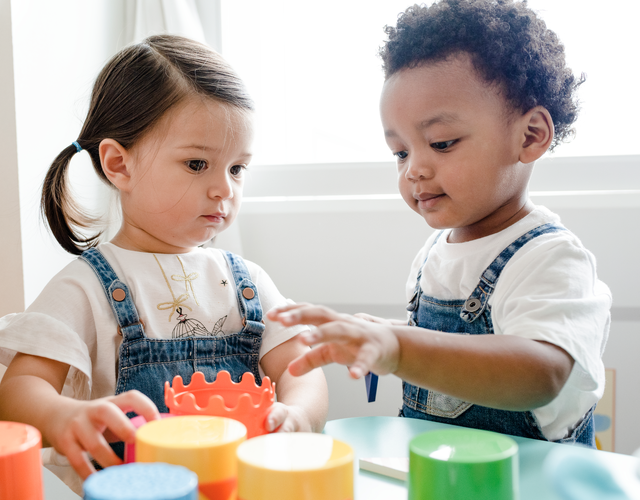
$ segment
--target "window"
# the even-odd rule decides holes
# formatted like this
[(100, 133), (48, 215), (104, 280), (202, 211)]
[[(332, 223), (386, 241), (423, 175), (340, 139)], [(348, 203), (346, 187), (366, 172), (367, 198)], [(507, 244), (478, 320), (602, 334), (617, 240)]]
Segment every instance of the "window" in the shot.
[[(377, 51), (385, 36), (384, 25), (394, 25), (398, 14), (414, 2), (407, 0), (324, 0), (320, 2), (301, 2), (293, 0), (223, 0), (222, 5), (222, 52), (244, 79), (257, 104), (257, 134), (255, 164), (283, 164), (369, 162), (392, 161), (391, 156), (384, 141), (378, 115), (378, 100), (383, 81), (381, 66)], [(529, 4), (558, 35), (565, 45), (568, 63), (575, 74), (585, 73), (588, 81), (579, 89), (582, 110), (576, 126), (577, 135), (572, 142), (561, 145), (552, 156), (640, 155), (640, 144), (635, 135), (635, 117), (640, 115), (640, 105), (635, 97), (640, 70), (636, 62), (640, 46), (635, 25), (640, 14), (640, 3), (633, 0), (619, 0), (607, 8), (592, 0), (529, 0)]]

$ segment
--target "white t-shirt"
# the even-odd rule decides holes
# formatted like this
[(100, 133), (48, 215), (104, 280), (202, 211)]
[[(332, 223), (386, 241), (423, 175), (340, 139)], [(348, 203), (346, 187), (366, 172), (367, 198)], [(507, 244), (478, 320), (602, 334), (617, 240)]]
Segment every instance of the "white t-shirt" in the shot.
[[(605, 380), (602, 358), (609, 332), (611, 297), (608, 287), (597, 278), (595, 258), (570, 231), (559, 231), (538, 236), (518, 250), (504, 268), (489, 302), (495, 335), (512, 335), (551, 343), (565, 349), (575, 361), (571, 374), (557, 397), (548, 404), (533, 411), (547, 440), (557, 440), (566, 437), (589, 409), (603, 396)], [(544, 207), (538, 206), (524, 218), (499, 233), (468, 242), (453, 244), (447, 242), (450, 230), (446, 230), (433, 246), (436, 231), (427, 241), (414, 260), (406, 287), (407, 301), (413, 296), (419, 269), (428, 254), (420, 284), (424, 294), (443, 300), (465, 300), (477, 286), (481, 274), (505, 248), (519, 237), (534, 228), (550, 222), (560, 224), (560, 218)]]
[[(11, 314), (0, 319), (0, 364), (8, 365), (16, 352), (45, 357), (66, 363), (72, 367), (66, 381), (63, 394), (80, 399), (93, 399), (114, 394), (117, 375), (118, 348), (123, 338), (117, 333), (118, 325), (100, 282), (91, 267), (78, 258), (70, 263), (54, 277), (24, 313)], [(208, 332), (222, 335), (239, 332), (243, 327), (236, 297), (235, 282), (222, 252), (213, 248), (198, 248), (188, 254), (155, 254), (125, 250), (108, 242), (98, 247), (118, 276), (128, 286), (139, 315), (145, 325), (145, 335), (151, 338), (173, 339), (184, 335), (186, 329), (197, 328), (199, 336)], [(263, 336), (259, 357), (308, 328), (300, 326), (286, 328), (266, 318), (266, 312), (276, 306), (290, 302), (281, 295), (265, 271), (253, 262), (245, 260), (252, 282), (256, 285), (266, 327)], [(178, 307), (184, 316), (179, 319)]]
[[(77, 399), (87, 400), (114, 395), (117, 376), (118, 349), (123, 338), (117, 334), (117, 322), (99, 280), (90, 266), (78, 258), (69, 264), (54, 277), (24, 313), (11, 314), (0, 319), (0, 363), (7, 367), (17, 352), (49, 358), (71, 365), (62, 394)], [(236, 297), (235, 282), (222, 252), (213, 248), (198, 248), (187, 254), (153, 254), (126, 250), (105, 242), (98, 247), (121, 280), (128, 286), (148, 337), (170, 339), (190, 326), (220, 335), (239, 332), (243, 327)], [(266, 327), (262, 337), (260, 360), (268, 351), (308, 329), (304, 326), (286, 327), (266, 319), (266, 312), (275, 306), (292, 303), (282, 296), (266, 272), (255, 263), (245, 260), (252, 281), (256, 285)], [(64, 458), (48, 449), (42, 460), (78, 494), (82, 494), (81, 481)], [(178, 319), (178, 306), (187, 318)]]

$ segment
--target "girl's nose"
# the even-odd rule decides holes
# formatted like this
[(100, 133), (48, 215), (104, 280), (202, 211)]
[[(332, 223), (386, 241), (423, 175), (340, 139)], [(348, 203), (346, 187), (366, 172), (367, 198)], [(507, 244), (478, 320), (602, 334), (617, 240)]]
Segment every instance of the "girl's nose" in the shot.
[(227, 172), (223, 171), (220, 175), (215, 175), (212, 180), (208, 188), (207, 194), (209, 198), (214, 199), (216, 198), (227, 199), (233, 198), (234, 195), (233, 190), (232, 180)]

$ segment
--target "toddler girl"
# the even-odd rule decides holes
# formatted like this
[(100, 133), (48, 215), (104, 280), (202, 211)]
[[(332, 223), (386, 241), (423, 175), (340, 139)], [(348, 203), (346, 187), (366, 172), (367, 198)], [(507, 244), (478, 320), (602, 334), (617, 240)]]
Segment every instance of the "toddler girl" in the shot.
[[(68, 252), (80, 256), (55, 276), (25, 313), (9, 315), (0, 320), (0, 361), (9, 367), (0, 385), (0, 419), (30, 423), (42, 432), (44, 444), (55, 449), (50, 462), (64, 466), (63, 454), (82, 479), (93, 473), (95, 462), (103, 467), (122, 463), (107, 442), (134, 440), (134, 428), (124, 413), (132, 411), (151, 421), (167, 410), (163, 399), (164, 382), (179, 374), (187, 384), (195, 371), (202, 371), (210, 382), (220, 370), (228, 370), (237, 383), (244, 372), (252, 372), (259, 383), (264, 374), (276, 383), (278, 401), (264, 423), (268, 431), (321, 431), (327, 411), (326, 383), (320, 370), (298, 380), (285, 371), (289, 362), (309, 349), (291, 340), (306, 327), (284, 327), (265, 318), (267, 310), (287, 303), (263, 269), (231, 253), (201, 246), (231, 225), (240, 207), (245, 171), (251, 159), (253, 105), (237, 75), (217, 53), (198, 43), (176, 36), (155, 36), (121, 51), (109, 61), (95, 82), (87, 117), (78, 139), (60, 153), (47, 172), (42, 195), (42, 209), (55, 238)], [(121, 229), (110, 242), (99, 243), (100, 234), (91, 234), (91, 221), (73, 201), (67, 187), (67, 169), (73, 155), (86, 150), (100, 178), (118, 190), (122, 213)], [(67, 465), (56, 470), (76, 492), (81, 492), (81, 483)]]
[(577, 114), (575, 91), (581, 82), (565, 65), (564, 51), (555, 34), (524, 3), (505, 0), (443, 0), (427, 7), (412, 6), (398, 18), (397, 27), (387, 28), (389, 39), (381, 50), (386, 77), (380, 107), (386, 141), (397, 161), (399, 189), (406, 203), (436, 230), (413, 261), (407, 285), (408, 322), (391, 321), (364, 315), (358, 318), (307, 305), (287, 306), (269, 313), (285, 325), (316, 324), (319, 330), (302, 336), (307, 344), (322, 344), (289, 365), (291, 373), (300, 374), (329, 362), (347, 363), (354, 378), (372, 371), (378, 374), (394, 373), (403, 379), (403, 404), (400, 415), (532, 438), (595, 446), (592, 410), (604, 391), (604, 367), (601, 360), (609, 330), (611, 298), (609, 290), (597, 277), (594, 257), (551, 211), (530, 201), (527, 188), (535, 161), (569, 135)]

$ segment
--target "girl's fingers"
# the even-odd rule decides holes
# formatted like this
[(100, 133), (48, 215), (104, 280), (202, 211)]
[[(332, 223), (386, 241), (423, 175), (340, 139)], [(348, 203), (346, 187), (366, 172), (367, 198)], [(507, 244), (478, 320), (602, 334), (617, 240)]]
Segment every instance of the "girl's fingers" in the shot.
[[(151, 399), (142, 393), (136, 390), (131, 390), (109, 398), (109, 400), (119, 408), (123, 413), (132, 412), (142, 416), (148, 421), (156, 420), (161, 418), (158, 409)], [(132, 424), (130, 428), (134, 429), (134, 432), (136, 432)], [(129, 419), (125, 417), (126, 421), (129, 422)]]
[(70, 464), (83, 480), (96, 471), (88, 458), (87, 453), (76, 443), (74, 442), (69, 445), (68, 449), (64, 450), (65, 455)]
[(117, 456), (101, 433), (94, 426), (90, 426), (78, 430), (77, 438), (79, 443), (83, 450), (86, 450), (101, 466), (106, 467), (123, 464), (122, 462)]
[(287, 417), (288, 413), (287, 407), (281, 403), (274, 403), (274, 404), (267, 418), (265, 427), (268, 432), (273, 432), (277, 429), (283, 424)]

